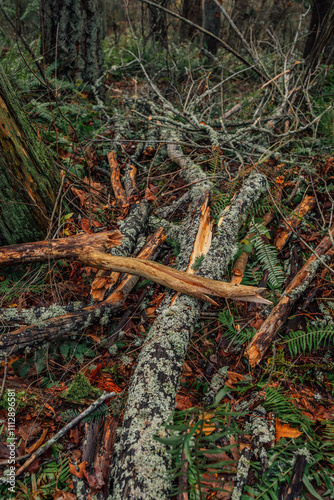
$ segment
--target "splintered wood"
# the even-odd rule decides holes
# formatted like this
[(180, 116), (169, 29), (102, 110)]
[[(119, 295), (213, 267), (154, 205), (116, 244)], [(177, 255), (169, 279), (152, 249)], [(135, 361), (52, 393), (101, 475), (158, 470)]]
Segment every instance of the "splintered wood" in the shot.
[(78, 260), (91, 267), (132, 274), (146, 278), (167, 287), (213, 304), (217, 304), (208, 295), (265, 304), (272, 303), (259, 295), (266, 289), (251, 286), (235, 285), (198, 276), (153, 262), (147, 262), (143, 259), (114, 256), (106, 253), (104, 249), (119, 245), (121, 241), (121, 232), (113, 231), (107, 234), (101, 233), (94, 235), (81, 235), (63, 239), (3, 247), (0, 250), (0, 265), (8, 265), (26, 262), (34, 262), (51, 259), (70, 258)]

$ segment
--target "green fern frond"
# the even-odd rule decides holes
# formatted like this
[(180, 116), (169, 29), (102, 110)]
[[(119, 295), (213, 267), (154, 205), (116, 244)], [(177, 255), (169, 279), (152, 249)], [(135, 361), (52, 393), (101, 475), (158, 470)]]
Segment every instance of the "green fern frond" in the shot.
[(250, 227), (250, 231), (255, 234), (251, 239), (256, 251), (255, 254), (257, 259), (262, 266), (264, 270), (268, 271), (268, 284), (273, 289), (281, 288), (285, 278), (284, 273), (279, 261), (277, 249), (272, 245), (264, 242), (262, 238), (263, 235), (268, 234), (268, 230), (261, 224), (256, 224), (253, 222)]
[(248, 260), (247, 264), (242, 281), (242, 285), (257, 286), (258, 286), (260, 281), (261, 281), (263, 274), (261, 270), (260, 270), (258, 266), (252, 266)]
[(215, 220), (216, 224), (217, 223), (222, 214), (222, 213), (226, 207), (230, 205), (231, 199), (228, 193), (219, 193), (218, 197), (212, 201), (211, 205), (211, 209), (212, 215)]
[[(103, 403), (97, 407), (93, 412), (82, 420), (84, 422), (94, 422), (98, 421), (104, 417), (109, 414), (109, 407), (104, 403)], [(68, 409), (61, 414), (62, 418), (64, 421), (68, 421), (72, 420), (82, 413), (83, 412), (79, 409)]]
[(301, 330), (289, 332), (282, 344), (287, 346), (292, 357), (303, 353), (315, 351), (322, 347), (325, 347), (334, 342), (334, 325), (332, 324), (322, 325), (318, 323), (314, 325), (309, 323), (306, 327), (306, 332)]
[(279, 417), (285, 420), (296, 424), (300, 424), (301, 413), (299, 409), (294, 406), (290, 398), (281, 391), (270, 387), (266, 391), (266, 399), (263, 405), (265, 409), (269, 412), (273, 412)]
[(223, 336), (232, 341), (234, 345), (242, 345), (247, 342), (251, 340), (255, 334), (255, 329), (242, 329), (239, 331), (235, 330), (234, 325), (234, 317), (230, 314), (228, 310), (224, 310), (219, 312), (218, 316), (218, 320), (220, 324), (224, 326), (226, 329)]

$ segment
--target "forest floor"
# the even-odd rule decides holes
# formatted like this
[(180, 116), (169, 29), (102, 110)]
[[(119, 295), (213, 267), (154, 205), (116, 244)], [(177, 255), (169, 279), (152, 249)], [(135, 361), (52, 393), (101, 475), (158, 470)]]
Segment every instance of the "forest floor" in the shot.
[[(213, 238), (218, 234), (218, 222), (252, 173), (265, 174), (268, 186), (240, 223), (238, 240), (223, 280), (267, 289), (265, 296), (273, 305), (218, 298), (202, 310), (187, 351), (176, 396), (174, 422), (169, 424), (171, 438), (165, 438), (172, 455), (174, 498), (184, 489), (191, 498), (235, 498), (288, 498), (288, 484), (304, 499), (334, 499), (334, 327), (333, 251), (328, 248), (326, 259), (309, 269), (307, 278), (293, 285), (294, 298), (260, 359), (251, 361), (249, 345), (297, 275), (333, 227), (334, 191), (333, 110), (322, 116), (334, 87), (333, 68), (320, 68), (324, 76), (308, 88), (313, 112), (302, 99), (286, 103), (275, 86), (268, 93), (257, 77), (243, 76), (238, 67), (222, 75), (219, 57), (210, 61), (190, 46), (170, 48), (170, 55), (158, 56), (150, 68), (144, 50), (136, 59), (131, 52), (121, 57), (115, 48), (106, 47), (106, 66), (113, 64), (105, 79), (103, 103), (97, 90), (85, 89), (81, 83), (56, 82), (58, 102), (50, 102), (37, 80), (22, 66), (13, 81), (37, 130), (62, 169), (61, 210), (51, 224), (53, 238), (67, 238), (82, 232), (89, 234), (123, 228), (133, 205), (146, 201), (152, 213), (131, 252), (135, 257), (162, 220), (168, 237), (159, 240), (155, 260), (171, 267), (177, 266), (181, 244), (172, 232), (182, 225), (192, 201), (186, 196), (198, 181), (186, 181), (179, 164), (167, 152), (168, 143), (178, 142), (184, 156), (198, 165), (211, 185), (208, 221)], [(43, 444), (99, 397), (102, 391), (119, 393), (118, 397), (100, 406), (89, 420), (80, 423), (27, 465), (16, 483), (15, 499), (75, 498), (76, 478), (84, 479), (91, 491), (102, 491), (83, 457), (83, 440), (89, 433), (88, 425), (107, 421), (113, 433), (108, 446), (112, 452), (117, 426), (121, 425), (129, 385), (142, 347), (168, 291), (162, 286), (142, 278), (128, 292), (121, 309), (104, 324), (97, 322), (44, 345), (38, 350), (10, 353), (1, 366), (6, 388), (0, 403), (0, 421), (6, 422), (10, 390), (16, 390), (16, 453), (21, 467)], [(71, 304), (76, 311), (105, 299), (122, 278), (104, 273), (79, 261), (61, 260), (0, 268), (1, 326), (3, 335), (29, 324), (28, 313)], [(297, 87), (300, 76), (294, 74), (289, 81), (275, 80), (285, 94)], [(8, 450), (2, 440), (0, 450), (2, 467), (6, 464)], [(14, 309), (17, 321), (7, 322), (2, 311)], [(199, 251), (192, 272), (199, 272), (204, 251)], [(242, 457), (248, 461), (246, 477), (242, 477), (240, 465)], [(231, 77), (223, 93), (219, 84), (225, 77)], [(7, 71), (15, 65), (8, 54)], [(5, 498), (5, 486), (0, 484), (0, 498)], [(236, 259), (242, 257), (244, 266), (235, 267)], [(228, 111), (241, 104), (239, 108), (229, 116)]]

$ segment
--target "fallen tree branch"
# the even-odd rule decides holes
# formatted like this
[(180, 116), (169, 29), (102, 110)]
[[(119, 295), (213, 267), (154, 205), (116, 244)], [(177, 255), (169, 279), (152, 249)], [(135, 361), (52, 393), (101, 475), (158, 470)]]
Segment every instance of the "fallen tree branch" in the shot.
[[(192, 332), (201, 314), (203, 303), (191, 297), (179, 295), (170, 308), (166, 301), (160, 308), (160, 312), (151, 329), (139, 356), (134, 376), (131, 383), (122, 429), (115, 447), (115, 462), (108, 499), (141, 498), (159, 500), (168, 498), (170, 490), (170, 477), (169, 473), (170, 459), (165, 445), (155, 440), (153, 436), (166, 437), (166, 430), (164, 426), (174, 409), (176, 393), (184, 360)], [(200, 268), (200, 273), (207, 277), (220, 279), (234, 254), (239, 227), (244, 220), (248, 210), (266, 188), (266, 182), (264, 176), (254, 173), (245, 183), (226, 215), (222, 226)], [(190, 241), (189, 235), (194, 236), (195, 221), (184, 234), (183, 244), (189, 260), (194, 241)], [(182, 157), (183, 153), (179, 147), (178, 156)], [(188, 267), (181, 255), (184, 268)]]
[[(120, 283), (104, 301), (94, 305), (86, 307), (79, 311), (67, 313), (66, 307), (58, 306), (53, 306), (47, 317), (47, 310), (32, 326), (23, 326), (14, 331), (0, 336), (0, 350), (2, 355), (10, 355), (26, 348), (39, 347), (45, 342), (55, 341), (65, 335), (77, 333), (98, 321), (103, 326), (107, 325), (111, 317), (124, 308), (124, 302), (133, 287), (137, 284), (139, 277), (134, 275), (125, 275)], [(161, 244), (165, 239), (165, 237), (162, 227), (152, 234), (148, 239), (139, 256), (144, 259), (154, 259), (158, 252)], [(12, 307), (2, 312), (2, 320), (5, 322), (10, 322), (13, 316), (17, 321), (17, 312)]]
[[(324, 259), (318, 258), (323, 256), (330, 251), (332, 245), (330, 236), (325, 236), (315, 250), (316, 256), (312, 255), (307, 261), (287, 287), (284, 294), (278, 303), (273, 309), (256, 334), (247, 348), (246, 352), (251, 366), (253, 367), (261, 361), (272, 341), (286, 320), (290, 312), (293, 305), (306, 289), (313, 278), (319, 266), (323, 263)], [(331, 231), (331, 235), (334, 236), (334, 227)]]

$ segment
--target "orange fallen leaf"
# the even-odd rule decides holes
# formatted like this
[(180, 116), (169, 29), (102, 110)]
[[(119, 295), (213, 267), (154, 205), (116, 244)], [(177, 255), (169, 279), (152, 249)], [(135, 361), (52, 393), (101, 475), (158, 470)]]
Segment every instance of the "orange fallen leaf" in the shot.
[(86, 460), (78, 465), (79, 471), (77, 471), (76, 467), (74, 464), (70, 463), (69, 464), (70, 473), (75, 476), (81, 479), (84, 477), (84, 473), (88, 462)]
[(301, 432), (296, 429), (291, 427), (287, 424), (283, 424), (278, 420), (277, 419), (275, 433), (275, 439), (277, 443), (282, 437), (290, 438), (296, 438), (300, 436)]

